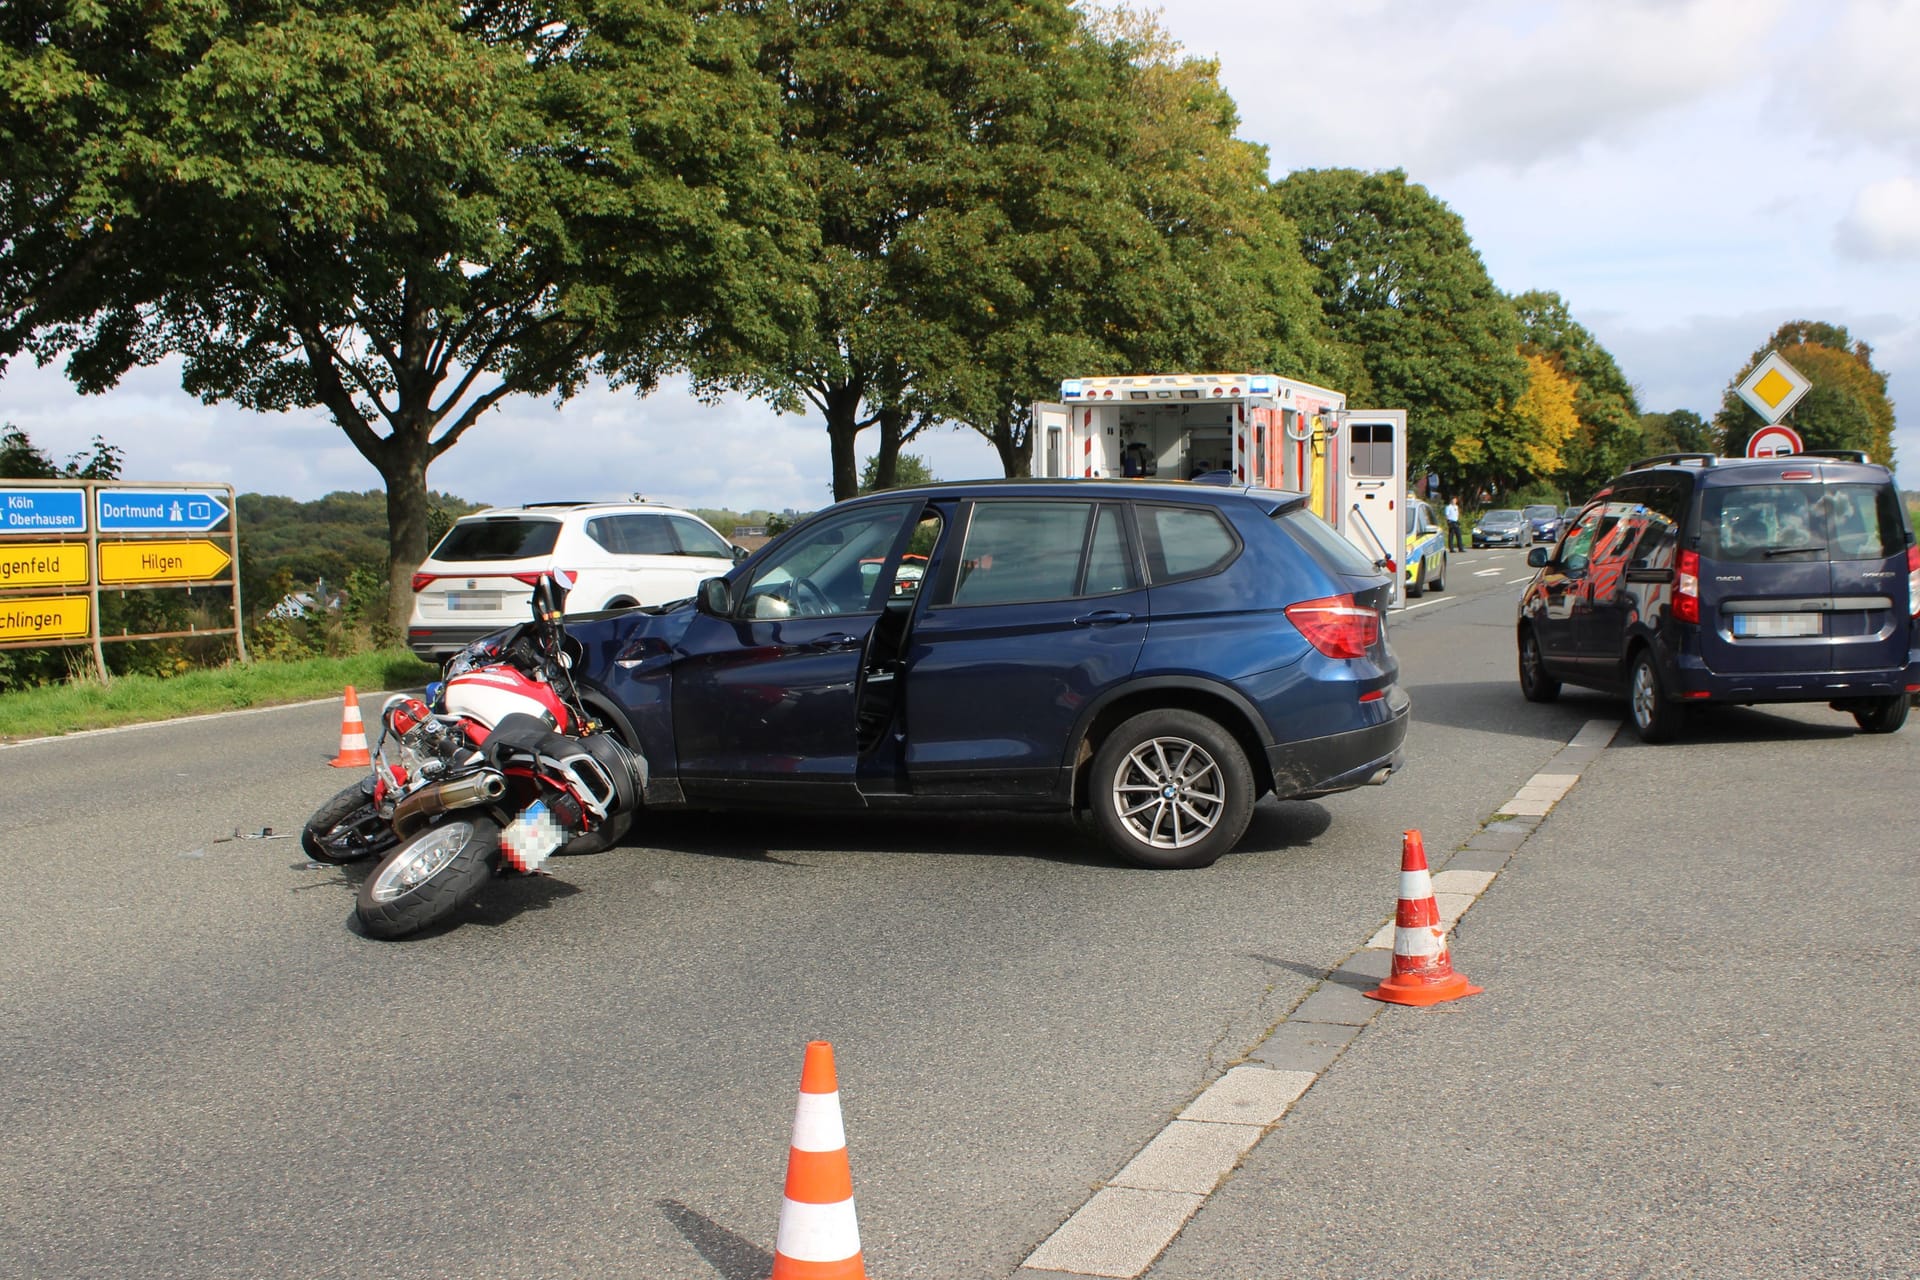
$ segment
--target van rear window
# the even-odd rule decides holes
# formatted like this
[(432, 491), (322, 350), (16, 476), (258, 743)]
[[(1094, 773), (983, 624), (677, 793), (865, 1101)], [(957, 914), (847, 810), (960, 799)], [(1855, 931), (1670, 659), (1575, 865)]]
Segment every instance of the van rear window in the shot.
[(551, 520), (510, 518), (506, 519), (485, 519), (455, 524), (432, 553), (432, 558), (444, 561), (506, 561), (545, 556), (553, 550), (560, 527), (559, 522)]
[(1776, 484), (1708, 488), (1703, 496), (1700, 526), (1700, 553), (1717, 561), (1759, 563), (1817, 560), (1881, 560), (1905, 553), (1905, 531), (1894, 491), (1891, 485), (1846, 485)]

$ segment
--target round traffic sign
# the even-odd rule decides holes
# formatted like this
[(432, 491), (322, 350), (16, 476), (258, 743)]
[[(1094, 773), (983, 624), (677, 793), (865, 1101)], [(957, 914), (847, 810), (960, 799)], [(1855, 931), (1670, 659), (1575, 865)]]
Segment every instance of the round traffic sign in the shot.
[(1783, 456), (1801, 452), (1803, 448), (1801, 437), (1791, 428), (1778, 423), (1763, 428), (1753, 434), (1747, 446), (1746, 456), (1760, 458)]

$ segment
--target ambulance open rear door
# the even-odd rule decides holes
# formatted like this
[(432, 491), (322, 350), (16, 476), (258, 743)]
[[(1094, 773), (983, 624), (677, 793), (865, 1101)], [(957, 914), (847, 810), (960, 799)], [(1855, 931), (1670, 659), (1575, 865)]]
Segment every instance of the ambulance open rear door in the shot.
[(1388, 561), (1395, 603), (1400, 602), (1404, 593), (1404, 555), (1406, 531), (1406, 412), (1402, 410), (1350, 410), (1343, 414), (1340, 433), (1346, 465), (1337, 482), (1336, 526), (1371, 559)]

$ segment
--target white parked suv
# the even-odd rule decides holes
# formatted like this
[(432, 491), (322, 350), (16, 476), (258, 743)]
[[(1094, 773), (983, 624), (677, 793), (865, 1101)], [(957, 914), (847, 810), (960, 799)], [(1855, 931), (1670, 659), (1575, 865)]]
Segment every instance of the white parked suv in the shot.
[(541, 574), (556, 569), (570, 571), (576, 580), (565, 605), (569, 614), (667, 602), (692, 597), (700, 580), (727, 572), (743, 555), (696, 514), (648, 502), (568, 503), (490, 509), (464, 516), (453, 525), (412, 578), (415, 600), (407, 636), (408, 648), (429, 661), (440, 661), (477, 638), (527, 620), (532, 586)]

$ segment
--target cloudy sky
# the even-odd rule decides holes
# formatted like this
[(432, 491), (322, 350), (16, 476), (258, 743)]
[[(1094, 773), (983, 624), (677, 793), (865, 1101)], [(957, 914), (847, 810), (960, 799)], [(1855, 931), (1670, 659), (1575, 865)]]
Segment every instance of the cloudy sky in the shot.
[[(1553, 289), (1616, 357), (1647, 410), (1716, 411), (1725, 384), (1780, 323), (1800, 318), (1839, 323), (1872, 346), (1901, 416), (1895, 442), (1905, 487), (1920, 488), (1920, 74), (1920, 0), (1268, 0), (1169, 0), (1161, 20), (1192, 53), (1216, 57), (1242, 115), (1241, 135), (1268, 146), (1274, 177), (1307, 167), (1402, 168), (1460, 214), (1495, 283), (1504, 290)], [(813, 508), (829, 500), (826, 435), (817, 417), (777, 416), (746, 400), (705, 407), (672, 386), (644, 400), (598, 390), (559, 406), (529, 400), (499, 408), (433, 467), (430, 485), (478, 502), (646, 495), (706, 508)], [(104, 397), (77, 397), (58, 373), (20, 362), (0, 383), (0, 421), (14, 422), (57, 459), (82, 451), (96, 432), (126, 451), (128, 479), (213, 481), (303, 499), (379, 486), (378, 476), (321, 414), (269, 416), (203, 405), (179, 390), (176, 369), (142, 370)], [(940, 432), (917, 447), (943, 479), (998, 473), (996, 455), (971, 432)]]

